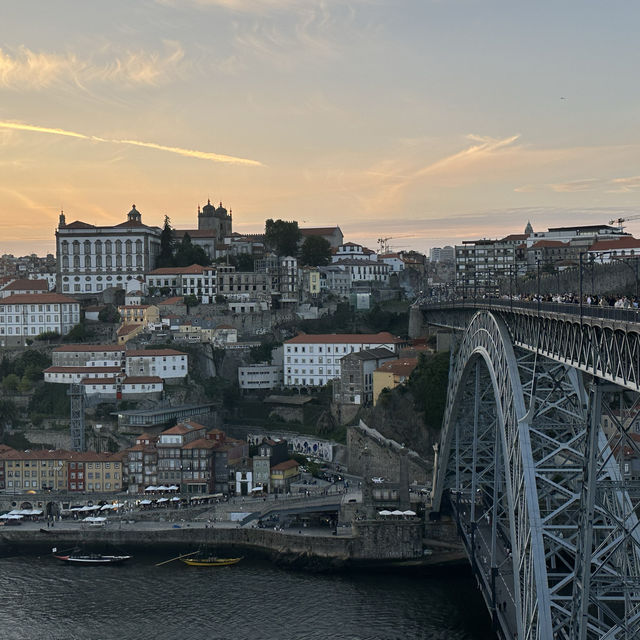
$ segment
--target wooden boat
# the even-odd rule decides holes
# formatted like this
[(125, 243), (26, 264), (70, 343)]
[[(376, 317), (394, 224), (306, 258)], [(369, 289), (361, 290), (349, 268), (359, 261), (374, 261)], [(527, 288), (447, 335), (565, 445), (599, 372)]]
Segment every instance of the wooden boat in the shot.
[(56, 559), (72, 564), (85, 565), (97, 565), (120, 564), (132, 558), (132, 555), (108, 555), (93, 553), (86, 553), (79, 550), (73, 550), (69, 552), (63, 552), (57, 553), (54, 547), (53, 554)]
[(206, 567), (230, 566), (239, 563), (244, 557), (228, 558), (222, 558), (211, 556), (201, 556), (199, 557), (181, 558), (181, 561), (189, 566)]

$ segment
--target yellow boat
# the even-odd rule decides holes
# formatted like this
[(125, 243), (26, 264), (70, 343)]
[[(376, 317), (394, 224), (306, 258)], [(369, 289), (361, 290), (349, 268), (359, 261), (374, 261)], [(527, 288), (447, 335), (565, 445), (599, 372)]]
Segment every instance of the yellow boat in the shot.
[(208, 557), (196, 557), (194, 558), (181, 558), (182, 562), (190, 566), (205, 567), (230, 566), (239, 563), (244, 557), (230, 558)]

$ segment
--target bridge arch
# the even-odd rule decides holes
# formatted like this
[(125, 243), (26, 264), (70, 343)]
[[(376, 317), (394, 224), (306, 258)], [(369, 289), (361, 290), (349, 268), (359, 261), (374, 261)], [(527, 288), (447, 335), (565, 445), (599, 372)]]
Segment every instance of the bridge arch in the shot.
[[(462, 338), (450, 377), (448, 400), (442, 432), (440, 462), (434, 498), (434, 510), (440, 510), (444, 493), (448, 492), (448, 499), (459, 502), (455, 507), (466, 522), (470, 558), (479, 579), (486, 578), (483, 593), (494, 616), (502, 612), (507, 592), (511, 594), (511, 624), (518, 637), (552, 638), (553, 629), (542, 530), (529, 428), (529, 411), (517, 359), (508, 329), (500, 317), (487, 311), (480, 311), (473, 316)], [(501, 575), (502, 585), (495, 583), (495, 573)], [(535, 629), (533, 637), (526, 630)]]

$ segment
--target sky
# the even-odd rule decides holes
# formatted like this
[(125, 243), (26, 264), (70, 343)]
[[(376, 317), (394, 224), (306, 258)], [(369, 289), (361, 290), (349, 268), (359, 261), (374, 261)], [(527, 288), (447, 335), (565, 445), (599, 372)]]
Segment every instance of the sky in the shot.
[[(265, 218), (297, 220), (301, 227), (339, 225), (347, 239), (378, 249), (378, 238), (389, 238), (390, 248), (421, 250), (481, 237), (492, 238), (522, 232), (529, 219), (537, 231), (553, 226), (604, 223), (640, 213), (640, 84), (636, 79), (640, 63), (640, 4), (622, 0), (503, 0), (110, 0), (106, 2), (28, 0), (2, 3), (0, 19), (0, 253), (53, 253), (58, 215), (95, 224), (119, 224), (135, 202), (146, 224), (161, 226), (166, 214), (176, 228), (196, 228), (198, 205), (222, 201), (232, 212), (236, 232), (262, 232)], [(640, 218), (625, 227), (640, 236)]]

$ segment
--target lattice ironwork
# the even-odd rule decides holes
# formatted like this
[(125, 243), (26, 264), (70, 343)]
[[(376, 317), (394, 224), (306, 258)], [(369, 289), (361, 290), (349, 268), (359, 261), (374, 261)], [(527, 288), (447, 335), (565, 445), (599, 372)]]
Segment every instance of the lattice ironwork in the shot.
[[(593, 383), (588, 393), (578, 369), (549, 359), (534, 351), (514, 348), (507, 326), (500, 317), (483, 310), (473, 316), (463, 336), (451, 373), (448, 400), (440, 448), (441, 456), (434, 497), (434, 510), (439, 510), (443, 495), (449, 498), (487, 604), (506, 637), (550, 639), (634, 638), (640, 636), (640, 529), (619, 459), (629, 442), (638, 447), (629, 430), (637, 423), (638, 403), (630, 400), (620, 388)], [(601, 420), (601, 404), (608, 419)], [(611, 409), (614, 402), (626, 409)], [(600, 428), (606, 421), (609, 435)]]
[(85, 450), (85, 434), (84, 411), (84, 391), (81, 384), (71, 384), (69, 389), (70, 401), (70, 424), (71, 446), (72, 450), (81, 452)]

